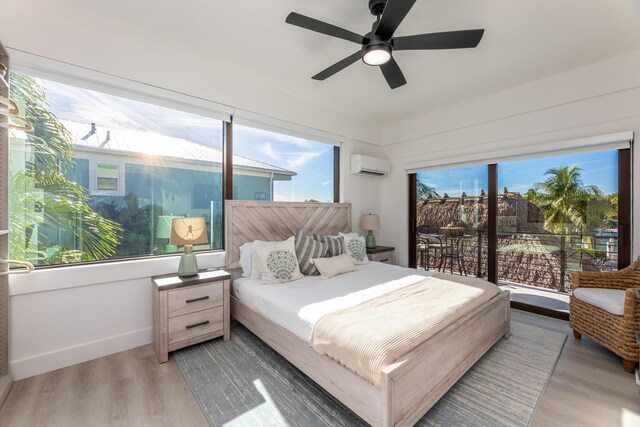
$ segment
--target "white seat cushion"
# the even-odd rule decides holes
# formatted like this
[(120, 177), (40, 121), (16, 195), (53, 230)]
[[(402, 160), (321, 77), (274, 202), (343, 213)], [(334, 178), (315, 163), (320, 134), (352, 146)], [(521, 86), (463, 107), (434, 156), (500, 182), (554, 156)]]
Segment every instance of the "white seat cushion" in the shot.
[(612, 314), (621, 316), (624, 314), (625, 290), (594, 288), (581, 288), (574, 289), (573, 293), (574, 297), (581, 301), (592, 305), (602, 309)]

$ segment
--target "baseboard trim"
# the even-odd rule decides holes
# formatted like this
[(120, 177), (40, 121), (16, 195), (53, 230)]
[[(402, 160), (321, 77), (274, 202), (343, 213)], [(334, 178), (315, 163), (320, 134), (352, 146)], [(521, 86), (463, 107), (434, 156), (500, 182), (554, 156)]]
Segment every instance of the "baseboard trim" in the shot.
[(10, 361), (9, 366), (10, 371), (16, 381), (22, 379), (48, 372), (126, 350), (152, 343), (152, 328), (145, 328), (123, 334), (77, 345), (17, 360)]
[(0, 407), (1, 409), (12, 387), (13, 383), (13, 379), (11, 374), (8, 374), (0, 377)]

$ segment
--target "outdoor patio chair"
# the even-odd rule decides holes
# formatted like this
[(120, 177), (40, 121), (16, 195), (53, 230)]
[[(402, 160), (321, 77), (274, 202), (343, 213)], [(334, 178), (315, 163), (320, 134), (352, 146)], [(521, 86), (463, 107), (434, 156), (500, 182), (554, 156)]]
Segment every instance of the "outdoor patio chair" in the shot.
[(442, 252), (445, 247), (444, 243), (440, 237), (436, 233), (436, 229), (418, 225), (417, 230), (418, 256), (419, 254), (420, 264), (425, 270), (429, 270), (431, 266), (431, 256), (433, 255), (436, 261), (433, 265), (439, 265)]
[(579, 339), (583, 335), (604, 346), (623, 358), (624, 371), (632, 373), (639, 359), (639, 348), (636, 339), (636, 332), (640, 330), (640, 271), (637, 260), (632, 265), (622, 270), (611, 272), (576, 272), (572, 274), (572, 294), (570, 298), (570, 326), (573, 330), (575, 338)]

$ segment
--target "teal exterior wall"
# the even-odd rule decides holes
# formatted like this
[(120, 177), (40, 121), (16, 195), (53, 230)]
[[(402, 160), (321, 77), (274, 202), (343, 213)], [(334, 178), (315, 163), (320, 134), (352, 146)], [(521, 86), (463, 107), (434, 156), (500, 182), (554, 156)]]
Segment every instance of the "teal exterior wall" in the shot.
[(268, 177), (262, 177), (237, 174), (234, 173), (233, 180), (233, 198), (237, 200), (270, 200), (272, 199), (270, 180)]
[[(207, 218), (207, 232), (211, 245), (199, 249), (214, 249), (222, 247), (223, 224), (222, 219), (222, 176), (220, 172), (211, 172), (182, 168), (125, 163), (124, 183), (125, 187), (124, 196), (109, 196), (95, 195), (90, 197), (89, 205), (100, 215), (121, 224), (124, 230), (121, 241), (114, 258), (150, 255), (167, 252), (168, 238), (156, 238), (158, 216), (182, 216), (203, 217)], [(270, 176), (263, 177), (234, 174), (234, 199), (271, 200), (272, 194)], [(65, 176), (71, 181), (86, 188), (88, 193), (90, 186), (89, 159), (76, 159), (73, 167), (67, 170)], [(47, 234), (42, 243), (49, 246), (59, 245), (72, 250), (80, 246), (70, 235), (54, 227), (44, 224)]]

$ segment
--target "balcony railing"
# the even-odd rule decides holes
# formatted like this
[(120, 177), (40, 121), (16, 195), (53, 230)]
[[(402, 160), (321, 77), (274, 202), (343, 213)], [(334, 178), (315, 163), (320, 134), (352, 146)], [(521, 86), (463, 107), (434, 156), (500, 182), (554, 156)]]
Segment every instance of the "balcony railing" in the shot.
[[(609, 271), (618, 269), (618, 240), (617, 233), (598, 232), (590, 235), (510, 232), (498, 233), (497, 252), (499, 281), (518, 283), (566, 292), (570, 289), (571, 273), (579, 271)], [(449, 271), (481, 277), (487, 277), (487, 234), (481, 230), (466, 230), (463, 236), (445, 236), (436, 234), (420, 235), (418, 239), (418, 265), (424, 268), (437, 269), (444, 266)]]

